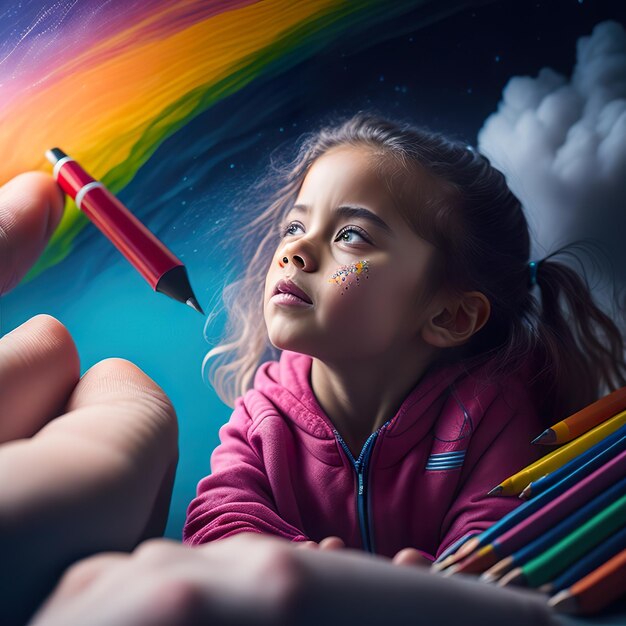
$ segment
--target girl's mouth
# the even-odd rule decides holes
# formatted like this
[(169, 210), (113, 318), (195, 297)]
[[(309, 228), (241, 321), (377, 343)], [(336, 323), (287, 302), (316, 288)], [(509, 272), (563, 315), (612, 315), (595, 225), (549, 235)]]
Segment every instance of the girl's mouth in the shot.
[(312, 301), (306, 292), (295, 284), (293, 281), (286, 279), (281, 279), (275, 286), (273, 294), (273, 298), (282, 295), (289, 295), (295, 297), (291, 300), (284, 299), (285, 302), (292, 302), (296, 300), (311, 305)]
[(279, 305), (289, 306), (304, 307), (308, 307), (312, 306), (312, 303), (306, 301), (291, 293), (282, 293), (280, 292), (273, 295), (271, 299), (272, 302)]

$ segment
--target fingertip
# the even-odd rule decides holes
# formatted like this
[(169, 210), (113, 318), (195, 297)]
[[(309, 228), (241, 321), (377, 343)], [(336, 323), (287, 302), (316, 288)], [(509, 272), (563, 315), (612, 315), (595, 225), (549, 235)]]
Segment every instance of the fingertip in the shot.
[(64, 357), (63, 358), (68, 368), (77, 380), (80, 375), (80, 358), (78, 350), (74, 341), (69, 331), (64, 324), (49, 314), (42, 313), (36, 315), (31, 319), (31, 323), (40, 329), (42, 336), (48, 337), (52, 344), (63, 350)]
[(7, 183), (7, 185), (15, 185), (17, 192), (25, 199), (27, 199), (30, 207), (40, 204), (42, 199), (45, 200), (46, 206), (43, 208), (47, 211), (46, 230), (45, 234), (48, 239), (61, 221), (64, 212), (65, 202), (65, 194), (61, 188), (50, 174), (39, 171), (23, 172)]
[(59, 224), (63, 214), (65, 202), (61, 190), (51, 176), (43, 172), (26, 172), (15, 177), (0, 188), (0, 260), (0, 293), (7, 293), (17, 285), (45, 248), (52, 234)]
[(328, 536), (320, 541), (319, 545), (320, 549), (327, 550), (335, 550), (340, 549), (345, 547), (344, 541), (340, 537), (334, 536)]
[[(83, 375), (67, 404), (67, 410), (72, 411), (82, 407), (97, 404), (110, 404), (121, 400), (125, 402), (132, 401), (138, 407), (143, 418), (143, 423), (154, 432), (158, 432), (165, 438), (168, 448), (177, 444), (178, 426), (176, 411), (170, 399), (162, 388), (136, 365), (127, 359), (112, 357), (100, 361), (88, 369)], [(140, 418), (136, 417), (136, 426), (138, 430)]]
[(80, 375), (80, 360), (77, 348), (67, 328), (55, 318), (46, 314), (40, 314), (28, 320), (0, 339), (0, 405), (3, 409), (0, 415), (0, 443), (17, 439), (31, 437), (41, 430), (50, 420), (57, 416), (78, 382)]
[[(112, 381), (117, 384), (125, 388), (148, 392), (165, 403), (170, 403), (169, 398), (161, 387), (139, 367), (131, 361), (127, 359), (119, 357), (110, 357), (102, 360), (93, 365), (84, 375), (85, 378), (96, 378), (102, 380)], [(112, 388), (106, 384), (105, 390), (109, 391)]]
[(425, 566), (430, 565), (430, 562), (416, 549), (408, 547), (401, 550), (394, 556), (392, 562), (397, 565), (416, 566)]

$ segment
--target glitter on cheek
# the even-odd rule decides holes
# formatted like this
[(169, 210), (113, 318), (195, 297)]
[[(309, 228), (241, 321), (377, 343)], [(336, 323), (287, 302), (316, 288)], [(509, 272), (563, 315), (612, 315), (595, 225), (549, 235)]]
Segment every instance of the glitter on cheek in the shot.
[(368, 274), (369, 270), (369, 260), (363, 260), (352, 264), (338, 267), (329, 279), (328, 282), (342, 287), (341, 296), (353, 285), (359, 286), (362, 277), (369, 278)]

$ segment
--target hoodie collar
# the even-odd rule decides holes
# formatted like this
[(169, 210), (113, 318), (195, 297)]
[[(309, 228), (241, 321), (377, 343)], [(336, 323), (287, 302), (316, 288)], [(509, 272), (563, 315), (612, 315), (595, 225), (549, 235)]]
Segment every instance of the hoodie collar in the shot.
[[(310, 379), (312, 362), (312, 356), (289, 351), (283, 351), (279, 361), (264, 362), (258, 369), (254, 381), (254, 389), (265, 396), (287, 417), (314, 436), (321, 438), (334, 438), (335, 427), (320, 405), (312, 390)], [(418, 432), (413, 432), (412, 441), (425, 435), (430, 429), (438, 411), (429, 411), (445, 391), (447, 387), (466, 371), (464, 363), (456, 363), (428, 369), (405, 399), (395, 415), (384, 427), (388, 436), (399, 436), (410, 428), (417, 427)], [(430, 419), (418, 420), (417, 418), (428, 413)]]

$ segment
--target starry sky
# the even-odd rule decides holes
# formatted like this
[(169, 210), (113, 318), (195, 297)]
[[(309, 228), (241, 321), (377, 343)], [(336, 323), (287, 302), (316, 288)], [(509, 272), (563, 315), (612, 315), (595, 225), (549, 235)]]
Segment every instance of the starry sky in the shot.
[[(570, 74), (576, 58), (576, 42), (582, 36), (589, 35), (596, 24), (610, 18), (626, 25), (626, 3), (615, 0), (559, 0), (543, 1), (529, 0), (501, 1), (472, 5), (432, 24), (415, 29), (356, 53), (347, 53), (348, 46), (336, 45), (305, 63), (293, 86), (303, 85), (301, 90), (309, 100), (300, 103), (300, 109), (295, 117), (306, 117), (307, 109), (317, 109), (320, 104), (349, 111), (357, 107), (375, 106), (388, 113), (409, 117), (419, 123), (475, 143), (476, 135), (486, 118), (495, 111), (505, 85), (512, 76), (537, 74), (541, 68), (548, 66), (561, 73)], [(304, 83), (320, 85), (319, 102), (310, 100), (311, 95)], [(412, 20), (409, 16), (400, 21), (410, 26)], [(360, 45), (366, 45), (359, 35)]]

